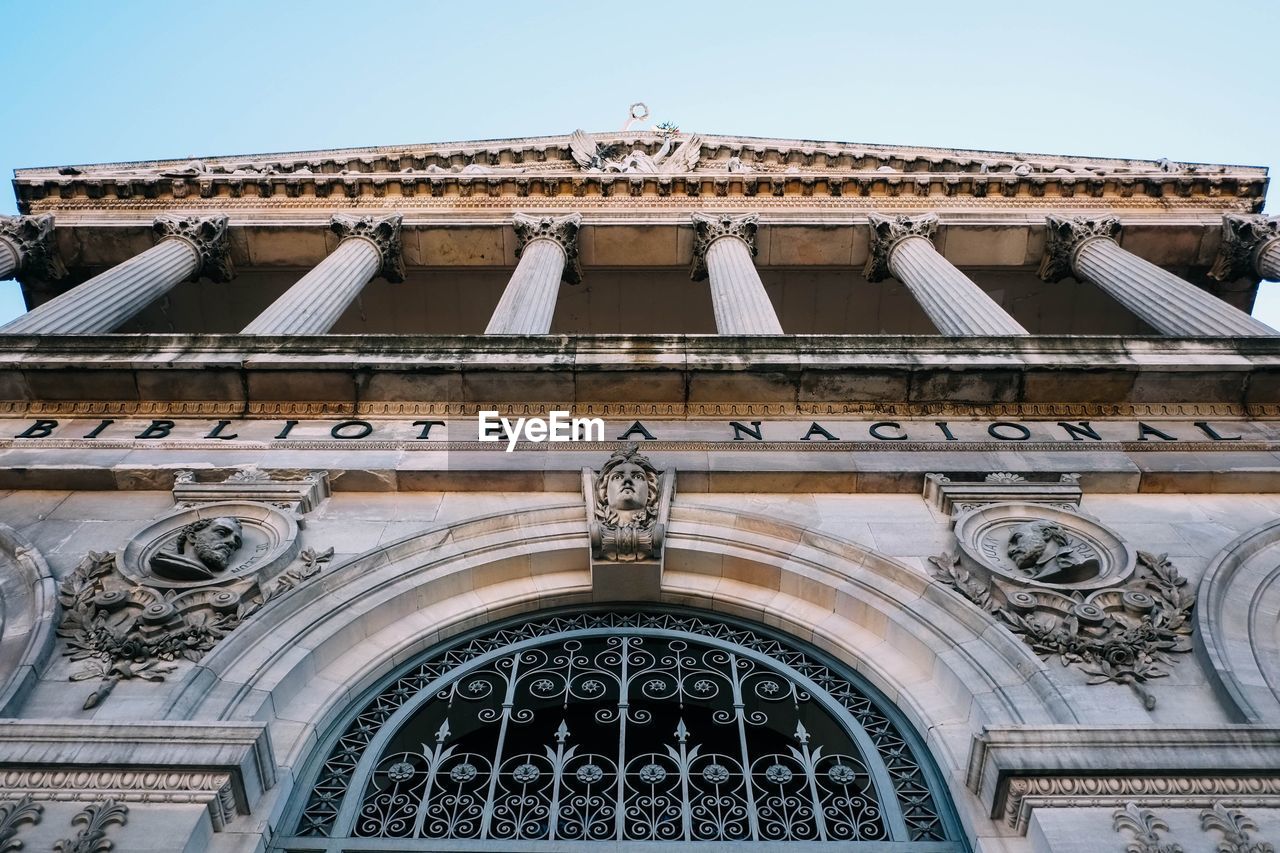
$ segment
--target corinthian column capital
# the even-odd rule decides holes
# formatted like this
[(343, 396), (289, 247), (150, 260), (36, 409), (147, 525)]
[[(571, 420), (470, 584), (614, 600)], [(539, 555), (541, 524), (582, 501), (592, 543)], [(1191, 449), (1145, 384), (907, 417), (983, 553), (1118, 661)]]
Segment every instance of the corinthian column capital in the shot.
[(714, 242), (723, 238), (736, 238), (746, 244), (752, 257), (756, 255), (757, 249), (755, 240), (758, 226), (758, 215), (748, 214), (737, 216), (723, 215), (715, 216), (694, 212), (692, 216), (695, 232), (691, 278), (696, 281), (706, 279), (708, 275), (706, 260), (707, 251)]
[(361, 238), (371, 242), (378, 250), (381, 260), (380, 274), (390, 282), (402, 282), (405, 274), (401, 238), (402, 214), (391, 214), (383, 216), (359, 216), (347, 214), (334, 214), (330, 221), (330, 229), (342, 239)]
[(1083, 216), (1065, 217), (1050, 215), (1047, 219), (1047, 243), (1038, 274), (1043, 280), (1053, 282), (1074, 274), (1074, 259), (1080, 248), (1092, 240), (1106, 238), (1114, 240), (1119, 236), (1121, 227), (1118, 219), (1113, 216)]
[(931, 241), (938, 225), (938, 216), (932, 213), (911, 217), (901, 215), (892, 217), (873, 212), (868, 214), (871, 232), (870, 253), (863, 275), (868, 281), (877, 282), (890, 277), (889, 260), (895, 247), (904, 239), (911, 237), (921, 237)]
[(228, 218), (224, 215), (204, 217), (185, 217), (166, 214), (156, 217), (153, 223), (153, 231), (158, 239), (177, 238), (185, 241), (196, 250), (199, 260), (193, 279), (203, 275), (215, 281), (227, 281), (235, 276), (230, 256)]
[(54, 218), (50, 213), (38, 216), (0, 216), (0, 237), (13, 245), (17, 254), (16, 264), (12, 272), (17, 273), (24, 272), (46, 280), (56, 280), (65, 276), (66, 270), (58, 256), (54, 235)]
[(1221, 244), (1209, 277), (1219, 281), (1230, 281), (1244, 276), (1262, 275), (1257, 262), (1263, 249), (1271, 242), (1280, 239), (1280, 218), (1271, 218), (1261, 215), (1224, 214), (1223, 219)]
[(581, 214), (574, 213), (559, 217), (547, 216), (538, 216), (520, 213), (515, 213), (513, 217), (513, 226), (517, 239), (516, 257), (520, 258), (529, 244), (536, 240), (549, 240), (558, 245), (565, 253), (566, 260), (562, 274), (562, 280), (571, 284), (579, 283), (582, 277), (577, 238), (581, 223)]

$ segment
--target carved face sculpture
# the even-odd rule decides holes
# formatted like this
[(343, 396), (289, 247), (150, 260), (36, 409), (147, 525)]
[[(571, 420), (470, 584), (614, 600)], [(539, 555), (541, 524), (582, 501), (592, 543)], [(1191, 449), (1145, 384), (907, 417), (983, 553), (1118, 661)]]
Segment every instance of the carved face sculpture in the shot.
[(1026, 570), (1033, 569), (1043, 561), (1046, 553), (1050, 548), (1051, 543), (1059, 546), (1067, 544), (1066, 535), (1058, 525), (1043, 522), (1027, 522), (1016, 526), (1010, 536), (1007, 551), (1008, 557), (1020, 568)]
[(230, 517), (219, 517), (189, 535), (189, 539), (195, 556), (212, 570), (219, 571), (226, 569), (230, 561), (231, 555), (242, 545), (242, 526), (237, 519)]
[(633, 511), (644, 509), (648, 499), (648, 484), (645, 470), (640, 465), (627, 461), (617, 465), (607, 474), (606, 487), (607, 504), (613, 509)]

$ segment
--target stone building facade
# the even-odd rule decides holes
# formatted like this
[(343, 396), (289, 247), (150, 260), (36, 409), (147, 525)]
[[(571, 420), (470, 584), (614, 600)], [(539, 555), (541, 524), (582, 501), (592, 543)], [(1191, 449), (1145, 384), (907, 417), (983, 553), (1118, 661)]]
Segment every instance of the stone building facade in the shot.
[(1262, 213), (1264, 168), (682, 134), (671, 130), (19, 170), (14, 181), (22, 216), (0, 219), (0, 277), (18, 277), (31, 310), (0, 332), (0, 850), (302, 851), (658, 849), (665, 844), (992, 853), (1102, 851), (1264, 853), (1280, 834), (1280, 339), (1248, 314), (1260, 279), (1280, 279), (1280, 226)]

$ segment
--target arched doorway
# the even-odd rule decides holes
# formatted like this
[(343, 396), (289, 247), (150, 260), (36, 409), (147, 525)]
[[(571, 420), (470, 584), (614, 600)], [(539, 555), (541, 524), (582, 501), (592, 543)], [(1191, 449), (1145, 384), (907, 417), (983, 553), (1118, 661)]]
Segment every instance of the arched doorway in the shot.
[(940, 778), (918, 737), (879, 693), (820, 653), (762, 627), (707, 613), (665, 607), (545, 613), (485, 627), (435, 647), (355, 703), (305, 768), (275, 844), (278, 851), (514, 849), (569, 842), (825, 842), (882, 847), (900, 842), (903, 850), (962, 851), (966, 848)]

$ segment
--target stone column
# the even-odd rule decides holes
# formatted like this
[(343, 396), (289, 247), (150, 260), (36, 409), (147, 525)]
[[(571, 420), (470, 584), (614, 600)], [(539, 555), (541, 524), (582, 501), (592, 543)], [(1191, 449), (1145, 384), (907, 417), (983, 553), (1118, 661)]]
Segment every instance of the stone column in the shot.
[(889, 217), (873, 212), (869, 216), (871, 232), (871, 254), (863, 274), (869, 282), (881, 281), (891, 275), (904, 283), (940, 332), (946, 336), (1023, 335), (1029, 334), (977, 285), (938, 253), (931, 242), (939, 220), (935, 214)]
[(693, 213), (695, 239), (691, 277), (696, 281), (709, 278), (717, 333), (727, 335), (783, 334), (775, 311), (752, 260), (756, 252), (755, 240), (758, 218), (755, 214), (736, 216), (715, 216)]
[(50, 213), (38, 216), (0, 216), (0, 280), (8, 279), (22, 273), (27, 273), (37, 278), (48, 281), (60, 279), (67, 273), (58, 256), (54, 233), (54, 218)]
[(582, 280), (578, 258), (577, 236), (582, 217), (576, 213), (560, 217), (539, 217), (516, 213), (512, 220), (518, 241), (517, 254), (519, 262), (484, 333), (489, 335), (508, 334), (542, 335), (549, 334), (561, 281), (576, 283)]
[(1223, 218), (1222, 240), (1217, 258), (1209, 276), (1215, 280), (1224, 282), (1255, 275), (1270, 281), (1280, 280), (1280, 218), (1270, 218), (1260, 215), (1248, 215), (1226, 214)]
[(402, 215), (394, 214), (380, 217), (337, 214), (330, 219), (330, 229), (342, 239), (330, 255), (296, 283), (242, 330), (242, 334), (315, 335), (327, 333), (365, 286), (379, 273), (392, 282), (403, 281), (404, 273), (400, 236)]
[(1120, 223), (1115, 217), (1049, 217), (1046, 251), (1039, 273), (1043, 280), (1056, 281), (1069, 275), (1098, 286), (1151, 326), (1166, 335), (1191, 337), (1216, 336), (1269, 336), (1278, 334), (1275, 330), (1186, 281), (1121, 248), (1115, 238), (1120, 234)]
[(95, 334), (109, 332), (125, 322), (178, 283), (204, 275), (218, 281), (228, 280), (233, 274), (229, 253), (227, 217), (222, 215), (202, 218), (165, 215), (155, 218), (153, 229), (159, 240), (154, 247), (77, 286), (0, 328), (0, 334)]

